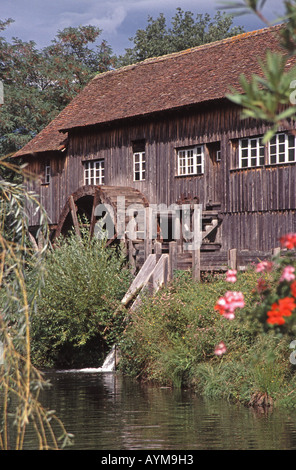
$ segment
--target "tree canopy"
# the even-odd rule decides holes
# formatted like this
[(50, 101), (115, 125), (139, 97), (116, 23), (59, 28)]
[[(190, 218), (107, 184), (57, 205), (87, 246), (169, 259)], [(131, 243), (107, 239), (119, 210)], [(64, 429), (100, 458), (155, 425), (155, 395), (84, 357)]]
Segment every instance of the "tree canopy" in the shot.
[[(217, 40), (240, 33), (244, 29), (232, 26), (232, 17), (218, 11), (212, 20), (209, 14), (194, 16), (192, 12), (177, 8), (175, 16), (171, 19), (171, 26), (167, 26), (166, 18), (162, 13), (155, 19), (149, 16), (146, 29), (137, 29), (133, 42), (134, 46), (126, 50), (123, 56), (116, 57), (108, 43), (101, 39), (102, 32), (100, 28), (91, 25), (76, 27), (68, 27), (58, 32), (49, 46), (39, 49), (34, 41), (25, 42), (18, 38), (13, 38), (11, 42), (0, 36), (0, 80), (4, 85), (4, 103), (1, 107), (0, 134), (0, 156), (13, 153), (23, 146), (45, 127), (73, 98), (89, 81), (95, 74), (154, 56), (158, 56)], [(0, 20), (0, 32), (9, 27), (13, 19)]]
[(219, 11), (212, 19), (209, 14), (197, 14), (195, 18), (193, 13), (189, 11), (184, 11), (180, 8), (176, 8), (176, 12), (171, 21), (171, 26), (167, 26), (167, 21), (165, 17), (162, 13), (155, 19), (149, 15), (146, 28), (137, 30), (134, 38), (129, 39), (134, 44), (132, 48), (128, 48), (123, 56), (119, 56), (119, 65), (126, 65), (140, 61), (151, 57), (155, 57), (183, 50), (229, 37), (245, 32), (243, 27), (233, 27), (233, 17)]
[[(70, 27), (58, 32), (49, 46), (39, 50), (33, 41), (25, 42), (18, 38), (13, 38), (11, 44), (0, 36), (0, 79), (4, 85), (4, 103), (1, 109), (0, 134), (0, 155), (5, 155), (13, 152), (20, 148), (39, 132), (55, 117), (88, 82), (96, 73), (103, 72), (110, 69), (114, 61), (111, 48), (103, 39), (99, 44), (95, 44), (102, 32), (99, 28), (89, 25), (76, 28)], [(5, 29), (13, 20), (0, 21), (0, 31)]]

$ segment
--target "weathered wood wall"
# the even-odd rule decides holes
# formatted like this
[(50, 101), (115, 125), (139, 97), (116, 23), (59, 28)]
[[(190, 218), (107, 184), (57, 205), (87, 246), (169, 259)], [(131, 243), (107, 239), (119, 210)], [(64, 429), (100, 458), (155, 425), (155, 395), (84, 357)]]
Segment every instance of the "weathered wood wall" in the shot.
[[(278, 239), (281, 234), (290, 231), (296, 231), (295, 221), (296, 201), (296, 164), (289, 164), (239, 170), (237, 158), (237, 139), (241, 137), (264, 134), (266, 127), (258, 122), (247, 120), (241, 121), (239, 110), (223, 100), (217, 104), (166, 113), (158, 116), (144, 117), (107, 126), (73, 131), (69, 135), (69, 144), (66, 152), (29, 158), (33, 172), (40, 174), (46, 159), (50, 158), (52, 163), (52, 176), (50, 185), (35, 183), (31, 186), (39, 194), (53, 224), (57, 223), (61, 212), (69, 195), (83, 185), (83, 162), (86, 160), (105, 159), (105, 185), (130, 186), (138, 189), (153, 203), (171, 205), (183, 196), (197, 197), (204, 208), (209, 201), (220, 202), (223, 221), (218, 231), (218, 240), (222, 245), (222, 251), (231, 248), (258, 250), (270, 250), (278, 245)], [(203, 175), (182, 177), (176, 176), (177, 148), (207, 143), (205, 158), (205, 171)], [(146, 144), (146, 181), (133, 182), (133, 166), (132, 143), (143, 138)], [(215, 143), (220, 142), (221, 154), (221, 162), (216, 162)], [(38, 225), (38, 219), (31, 214), (31, 225)]]

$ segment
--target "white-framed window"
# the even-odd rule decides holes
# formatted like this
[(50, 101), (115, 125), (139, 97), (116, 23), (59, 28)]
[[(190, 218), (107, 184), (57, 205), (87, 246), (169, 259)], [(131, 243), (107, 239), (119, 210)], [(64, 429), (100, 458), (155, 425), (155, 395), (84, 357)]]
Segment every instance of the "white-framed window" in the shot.
[(95, 161), (90, 161), (84, 162), (84, 184), (87, 185), (103, 185), (104, 183), (104, 160), (99, 160)]
[(264, 158), (265, 151), (265, 147), (263, 141), (263, 137), (255, 137), (253, 138), (245, 138), (239, 140), (239, 167), (244, 168), (255, 167), (264, 165), (265, 156)]
[(145, 180), (146, 170), (146, 162), (145, 151), (139, 151), (133, 153), (133, 180), (136, 181), (143, 181)]
[(282, 133), (278, 133), (272, 138), (269, 143), (269, 164), (277, 164), (295, 162), (296, 160), (296, 139), (294, 135)]
[(44, 179), (43, 184), (49, 184), (50, 182), (51, 174), (51, 170), (50, 161), (48, 161), (45, 163), (44, 170)]
[(204, 145), (192, 147), (186, 149), (182, 149), (178, 150), (177, 157), (177, 175), (180, 176), (204, 174)]

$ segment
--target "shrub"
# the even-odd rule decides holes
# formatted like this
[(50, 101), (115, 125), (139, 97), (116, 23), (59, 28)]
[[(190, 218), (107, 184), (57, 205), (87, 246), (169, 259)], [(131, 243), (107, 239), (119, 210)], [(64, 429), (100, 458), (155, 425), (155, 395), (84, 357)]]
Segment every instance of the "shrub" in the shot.
[(83, 365), (98, 366), (102, 360), (103, 354), (117, 339), (123, 328), (123, 319), (124, 313), (120, 309), (120, 301), (127, 289), (130, 281), (130, 274), (124, 263), (124, 257), (120, 250), (113, 248), (105, 248), (103, 240), (90, 239), (85, 232), (81, 239), (72, 233), (67, 239), (60, 239), (53, 249), (49, 252), (43, 267), (45, 274), (45, 280), (40, 293), (36, 312), (32, 319), (32, 357), (37, 364), (47, 367), (70, 367)]

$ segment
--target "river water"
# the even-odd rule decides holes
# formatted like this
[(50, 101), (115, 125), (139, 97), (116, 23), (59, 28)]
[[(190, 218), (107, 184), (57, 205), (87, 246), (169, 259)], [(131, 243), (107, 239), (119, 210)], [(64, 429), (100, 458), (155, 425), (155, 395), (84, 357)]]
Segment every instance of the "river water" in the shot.
[[(205, 400), (186, 390), (175, 390), (142, 384), (118, 373), (97, 373), (56, 371), (45, 374), (45, 378), (50, 380), (52, 386), (41, 394), (41, 402), (48, 409), (54, 409), (63, 422), (68, 432), (75, 434), (74, 445), (69, 449), (82, 450), (162, 450), (296, 450), (296, 412), (274, 410), (267, 412), (258, 412), (240, 405), (230, 404), (223, 400)], [(31, 441), (26, 448), (34, 449), (35, 444)]]

